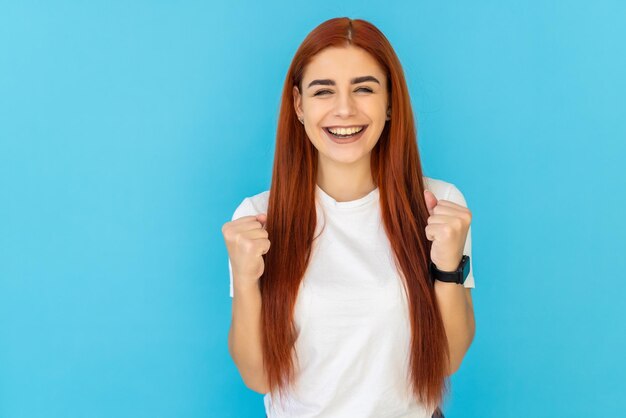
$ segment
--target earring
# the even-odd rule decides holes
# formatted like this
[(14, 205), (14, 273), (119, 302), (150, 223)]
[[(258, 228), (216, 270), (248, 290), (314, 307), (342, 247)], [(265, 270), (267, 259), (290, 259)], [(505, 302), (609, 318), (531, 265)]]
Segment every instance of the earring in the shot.
[(301, 118), (299, 118), (299, 121), (304, 124), (303, 119)]
[(387, 112), (387, 120), (390, 120), (391, 109), (388, 109)]

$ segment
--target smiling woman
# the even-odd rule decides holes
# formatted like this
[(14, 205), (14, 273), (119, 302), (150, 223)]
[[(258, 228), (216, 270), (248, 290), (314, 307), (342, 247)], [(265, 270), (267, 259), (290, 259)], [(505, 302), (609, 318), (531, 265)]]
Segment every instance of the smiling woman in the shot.
[[(375, 185), (370, 173), (370, 158), (372, 149), (376, 146), (386, 122), (390, 118), (389, 98), (386, 72), (370, 53), (359, 47), (348, 44), (344, 46), (326, 48), (312, 57), (305, 70), (301, 81), (293, 89), (294, 104), (298, 117), (304, 125), (307, 136), (317, 151), (320, 165), (317, 175), (317, 184), (330, 194), (342, 200), (351, 200), (374, 189)], [(301, 86), (306, 86), (305, 91), (301, 93)]]
[(456, 371), (473, 338), (474, 326), (470, 288), (475, 286), (469, 258), (471, 251), (470, 212), (460, 191), (451, 183), (426, 177), (422, 173), (410, 100), (400, 62), (385, 36), (372, 24), (361, 19), (335, 18), (322, 23), (307, 36), (294, 55), (284, 84), (276, 137), (276, 149), (270, 190), (245, 198), (222, 229), (228, 250), (233, 312), (228, 347), (247, 387), (263, 394), (267, 417), (322, 417), (421, 418), (444, 417), (437, 405), (443, 404), (450, 375)]

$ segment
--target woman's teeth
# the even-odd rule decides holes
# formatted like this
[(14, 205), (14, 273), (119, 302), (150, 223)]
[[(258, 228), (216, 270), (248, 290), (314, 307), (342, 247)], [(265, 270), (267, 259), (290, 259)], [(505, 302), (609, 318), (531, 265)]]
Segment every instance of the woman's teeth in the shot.
[(359, 132), (364, 128), (362, 127), (352, 127), (350, 128), (339, 128), (335, 129), (327, 128), (328, 131), (335, 136), (340, 137), (349, 137)]

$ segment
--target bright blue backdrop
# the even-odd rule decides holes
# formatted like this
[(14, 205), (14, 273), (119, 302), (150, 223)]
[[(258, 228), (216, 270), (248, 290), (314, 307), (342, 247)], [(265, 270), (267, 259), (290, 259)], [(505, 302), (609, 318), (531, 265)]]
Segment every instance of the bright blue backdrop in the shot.
[(231, 310), (227, 258), (221, 228), (243, 198), (269, 188), (278, 108), (283, 80), (296, 48), (310, 30), (327, 18), (345, 16), (370, 20), (386, 34), (403, 63), (419, 128), (419, 143), (425, 174), (454, 183), (462, 190), (472, 211), (474, 290), (477, 334), (460, 370), (452, 377), (453, 395), (444, 407), (447, 417), (566, 417), (617, 416), (626, 409), (626, 369), (625, 238), (626, 177), (623, 162), (626, 155), (626, 6), (620, 1), (377, 2), (351, 1), (212, 3), (196, 1), (0, 2), (0, 417), (263, 417), (262, 396), (246, 389), (226, 349)]

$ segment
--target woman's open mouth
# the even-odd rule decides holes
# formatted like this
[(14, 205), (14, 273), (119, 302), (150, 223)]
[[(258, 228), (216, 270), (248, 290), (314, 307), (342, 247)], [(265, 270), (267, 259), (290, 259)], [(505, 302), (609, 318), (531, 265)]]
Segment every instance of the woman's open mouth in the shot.
[[(334, 142), (340, 144), (345, 144), (354, 142), (361, 138), (363, 134), (369, 125), (364, 125), (357, 127), (353, 128), (343, 131), (347, 134), (341, 134), (341, 129), (333, 129), (334, 133), (330, 131), (327, 127), (323, 128), (329, 138)], [(360, 130), (356, 131), (356, 129), (360, 129)]]

